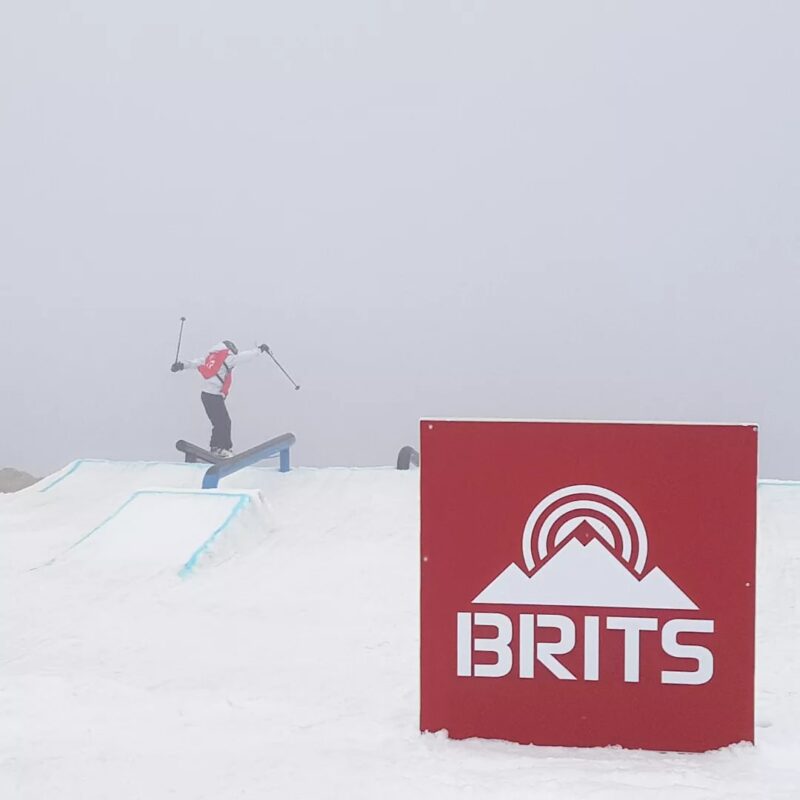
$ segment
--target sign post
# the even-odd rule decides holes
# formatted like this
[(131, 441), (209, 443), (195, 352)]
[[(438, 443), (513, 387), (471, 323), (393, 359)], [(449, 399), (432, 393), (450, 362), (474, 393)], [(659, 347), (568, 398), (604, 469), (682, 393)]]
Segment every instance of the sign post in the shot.
[(422, 420), (421, 433), (421, 729), (428, 731), (447, 730), (452, 738), (482, 737), (545, 745), (604, 746), (699, 752), (753, 739), (757, 429), (751, 425), (716, 425)]

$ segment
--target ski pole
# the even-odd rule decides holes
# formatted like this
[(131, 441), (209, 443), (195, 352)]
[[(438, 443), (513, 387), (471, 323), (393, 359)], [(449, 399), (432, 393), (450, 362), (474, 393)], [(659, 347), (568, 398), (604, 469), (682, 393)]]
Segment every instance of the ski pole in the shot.
[(299, 390), (300, 386), (297, 384), (295, 382), (288, 373), (278, 361), (275, 357), (271, 350), (267, 350), (268, 355), (269, 355), (283, 373), (289, 380), (293, 385), (295, 390)]
[(184, 325), (186, 318), (182, 316), (180, 319), (180, 327), (178, 340), (175, 360), (175, 364), (179, 362), (179, 358), (182, 336)]

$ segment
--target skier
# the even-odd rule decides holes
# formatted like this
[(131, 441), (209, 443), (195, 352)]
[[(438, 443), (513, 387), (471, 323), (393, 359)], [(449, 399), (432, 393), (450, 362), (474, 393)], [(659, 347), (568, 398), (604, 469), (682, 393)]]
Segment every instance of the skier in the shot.
[(171, 372), (178, 372), (188, 367), (197, 368), (204, 380), (201, 398), (204, 408), (212, 426), (210, 445), (210, 453), (220, 457), (229, 457), (233, 455), (231, 435), (231, 421), (225, 401), (231, 386), (233, 369), (237, 365), (253, 358), (262, 353), (270, 354), (270, 349), (265, 343), (251, 350), (239, 352), (234, 343), (229, 340), (224, 340), (213, 347), (205, 358), (190, 360), (184, 362), (176, 361), (171, 366)]

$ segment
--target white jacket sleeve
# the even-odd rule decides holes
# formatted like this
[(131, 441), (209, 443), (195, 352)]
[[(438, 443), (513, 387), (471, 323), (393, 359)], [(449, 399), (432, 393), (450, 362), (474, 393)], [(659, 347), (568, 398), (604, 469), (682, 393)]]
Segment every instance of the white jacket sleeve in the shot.
[(206, 356), (202, 358), (192, 359), (183, 360), (184, 369), (198, 368), (204, 364), (206, 360)]
[(240, 364), (251, 360), (260, 355), (261, 351), (257, 348), (249, 350), (241, 351), (237, 354), (230, 354), (226, 359), (226, 363), (232, 368)]

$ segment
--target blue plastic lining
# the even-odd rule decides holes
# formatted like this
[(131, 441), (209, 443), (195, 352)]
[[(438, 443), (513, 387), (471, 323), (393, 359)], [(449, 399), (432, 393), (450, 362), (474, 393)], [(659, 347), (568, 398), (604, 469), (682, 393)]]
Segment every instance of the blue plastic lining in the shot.
[(49, 484), (38, 491), (42, 492), (46, 492), (72, 474), (84, 463), (83, 458), (75, 461), (67, 471)]
[(189, 575), (196, 565), (201, 556), (206, 552), (217, 538), (245, 506), (249, 503), (251, 499), (249, 495), (240, 495), (240, 499), (224, 521), (192, 555), (180, 570), (179, 577), (185, 577)]

